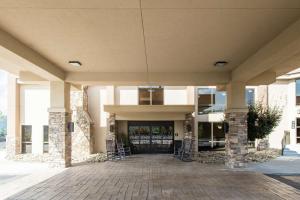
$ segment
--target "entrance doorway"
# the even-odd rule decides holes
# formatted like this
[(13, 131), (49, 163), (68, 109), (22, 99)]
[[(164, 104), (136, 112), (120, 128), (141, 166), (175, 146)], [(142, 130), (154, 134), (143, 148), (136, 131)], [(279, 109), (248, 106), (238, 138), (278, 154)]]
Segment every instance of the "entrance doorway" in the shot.
[(174, 135), (174, 121), (129, 121), (128, 124), (128, 132), (129, 140), (133, 153), (173, 153)]

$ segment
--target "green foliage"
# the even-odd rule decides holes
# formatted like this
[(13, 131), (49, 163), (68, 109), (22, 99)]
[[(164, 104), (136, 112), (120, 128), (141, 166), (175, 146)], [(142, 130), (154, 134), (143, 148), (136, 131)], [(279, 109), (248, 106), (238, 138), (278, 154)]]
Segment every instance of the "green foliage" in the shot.
[(7, 127), (6, 122), (7, 124), (7, 119), (6, 115), (4, 115), (0, 110), (0, 138), (5, 138), (7, 131)]
[(122, 133), (118, 133), (117, 135), (117, 139), (118, 141), (122, 140), (122, 142), (123, 142), (125, 147), (129, 147), (129, 143), (128, 136), (126, 134)]
[(279, 123), (281, 119), (282, 114), (282, 110), (277, 107), (264, 106), (260, 101), (258, 104), (252, 105), (249, 106), (248, 119), (248, 138), (250, 141), (254, 141), (256, 139), (262, 139), (269, 135), (273, 130)]

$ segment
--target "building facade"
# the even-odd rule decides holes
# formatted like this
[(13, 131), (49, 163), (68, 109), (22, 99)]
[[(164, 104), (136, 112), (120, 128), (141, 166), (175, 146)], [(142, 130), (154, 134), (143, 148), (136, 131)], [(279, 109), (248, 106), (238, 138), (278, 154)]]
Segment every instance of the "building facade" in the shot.
[[(70, 101), (72, 113), (70, 126), (71, 132), (72, 157), (73, 161), (81, 161), (87, 159), (91, 153), (106, 152), (107, 148), (107, 141), (121, 139), (124, 143), (132, 148), (133, 153), (173, 153), (186, 135), (194, 139), (194, 151), (217, 150), (223, 150), (225, 146), (226, 129), (225, 116), (227, 101), (227, 92), (213, 86), (150, 86), (91, 86), (80, 90), (75, 88), (71, 89)], [(290, 74), (278, 78), (275, 83), (265, 86), (247, 86), (245, 92), (245, 102), (249, 105), (259, 101), (267, 105), (279, 107), (283, 112), (281, 122), (268, 137), (270, 148), (282, 149), (282, 139), (288, 135), (290, 145), (300, 145), (300, 103), (299, 99), (300, 93), (300, 81), (294, 73), (292, 77)], [(21, 154), (28, 154), (49, 156), (49, 121), (51, 124), (51, 114), (49, 118), (50, 96), (50, 86), (46, 84), (41, 85), (19, 84), (17, 88), (20, 115), (19, 124), (20, 133), (17, 144)], [(54, 116), (54, 120), (58, 117)], [(10, 141), (8, 136), (8, 144)]]

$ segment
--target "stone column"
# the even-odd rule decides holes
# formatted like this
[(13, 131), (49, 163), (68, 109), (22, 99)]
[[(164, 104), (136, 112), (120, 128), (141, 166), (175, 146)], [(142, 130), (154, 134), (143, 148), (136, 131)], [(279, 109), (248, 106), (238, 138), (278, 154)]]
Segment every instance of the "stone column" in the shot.
[(83, 110), (86, 112), (88, 112), (88, 86), (84, 86), (86, 87), (83, 87), (83, 92), (82, 90), (83, 94), (83, 96), (82, 99), (83, 97), (82, 104)]
[(116, 137), (117, 124), (116, 121), (116, 115), (114, 113), (110, 113), (109, 115), (108, 122), (108, 126), (106, 140), (110, 140), (115, 141)]
[(227, 103), (226, 120), (229, 124), (228, 133), (226, 133), (226, 142), (225, 146), (226, 150), (226, 159), (225, 163), (227, 167), (234, 168), (240, 168), (246, 166), (246, 162), (245, 157), (248, 153), (247, 146), (247, 112), (248, 110), (246, 106), (245, 99), (245, 83), (237, 82), (233, 82), (227, 85)]
[(196, 138), (197, 139), (194, 129), (194, 118), (192, 114), (193, 113), (189, 113), (185, 115), (184, 130), (184, 131), (186, 135), (183, 137), (188, 137), (192, 139), (193, 143), (193, 152), (196, 153), (198, 152), (197, 144), (198, 145)]
[(7, 81), (8, 86), (8, 90), (7, 99), (8, 97), (7, 106), (7, 129), (6, 146), (7, 158), (9, 159), (13, 159), (16, 155), (21, 153), (21, 142), (20, 121), (20, 88), (18, 83), (17, 85), (17, 78), (13, 75), (9, 74), (7, 78), (8, 82)]
[(70, 103), (70, 84), (62, 82), (50, 82), (50, 98), (49, 119), (49, 160), (50, 166), (55, 167), (67, 167), (71, 166), (71, 147), (72, 149), (71, 140), (71, 134), (68, 128), (68, 124), (71, 120)]

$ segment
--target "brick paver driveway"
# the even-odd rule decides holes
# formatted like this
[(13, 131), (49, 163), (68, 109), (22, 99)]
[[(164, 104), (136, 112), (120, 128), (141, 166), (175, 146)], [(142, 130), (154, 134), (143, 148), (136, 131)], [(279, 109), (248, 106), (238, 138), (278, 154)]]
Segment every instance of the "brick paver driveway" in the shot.
[(270, 199), (274, 200), (279, 199), (300, 199), (300, 191), (266, 176), (253, 172), (233, 171), (225, 169), (223, 166), (201, 164), (196, 162), (186, 163), (179, 161), (168, 155), (141, 155), (134, 156), (124, 161), (89, 164), (73, 167), (43, 182), (13, 196), (9, 199), (36, 199), (40, 200), (45, 199), (135, 199), (139, 200), (146, 199), (180, 199), (184, 200), (197, 199)]

